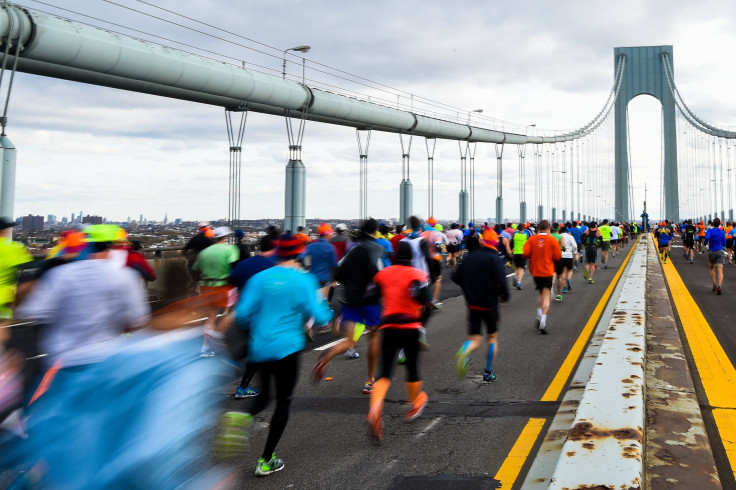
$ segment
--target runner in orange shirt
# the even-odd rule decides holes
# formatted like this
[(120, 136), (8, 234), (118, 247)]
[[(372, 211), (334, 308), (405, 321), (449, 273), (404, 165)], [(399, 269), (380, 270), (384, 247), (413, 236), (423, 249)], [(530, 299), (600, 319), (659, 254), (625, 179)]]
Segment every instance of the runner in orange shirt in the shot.
[(529, 238), (524, 245), (523, 252), (524, 257), (529, 259), (529, 270), (534, 280), (535, 288), (538, 292), (537, 305), (536, 326), (542, 334), (547, 334), (546, 323), (550, 302), (550, 297), (555, 271), (554, 263), (561, 260), (561, 250), (559, 242), (549, 234), (550, 223), (546, 220), (541, 220), (538, 226), (538, 233)]

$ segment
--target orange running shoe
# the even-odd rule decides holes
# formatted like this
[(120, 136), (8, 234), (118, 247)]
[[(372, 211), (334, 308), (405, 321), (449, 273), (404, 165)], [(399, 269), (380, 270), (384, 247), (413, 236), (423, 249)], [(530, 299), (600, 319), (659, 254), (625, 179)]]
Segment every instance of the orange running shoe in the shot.
[(417, 396), (413, 403), (411, 408), (406, 412), (405, 417), (405, 421), (408, 422), (412, 421), (420, 416), (426, 406), (428, 401), (428, 397), (425, 391), (421, 391)]

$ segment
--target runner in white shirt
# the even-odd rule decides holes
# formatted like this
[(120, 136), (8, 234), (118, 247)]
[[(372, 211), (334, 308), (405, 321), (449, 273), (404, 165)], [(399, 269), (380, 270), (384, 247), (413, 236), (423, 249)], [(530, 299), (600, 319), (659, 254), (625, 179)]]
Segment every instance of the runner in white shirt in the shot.
[(561, 236), (561, 243), (564, 247), (562, 253), (563, 273), (558, 276), (558, 280), (563, 285), (562, 292), (567, 293), (572, 289), (571, 285), (571, 281), (573, 273), (574, 259), (577, 253), (577, 244), (570, 232), (572, 225), (569, 221), (564, 226)]
[(451, 264), (454, 272), (457, 262), (459, 251), (463, 238), (463, 234), (457, 223), (453, 223), (450, 228), (446, 233), (447, 241), (448, 239), (446, 264), (449, 268)]
[(621, 230), (618, 223), (614, 223), (611, 229), (611, 236), (612, 256), (618, 256), (619, 246), (620, 242)]

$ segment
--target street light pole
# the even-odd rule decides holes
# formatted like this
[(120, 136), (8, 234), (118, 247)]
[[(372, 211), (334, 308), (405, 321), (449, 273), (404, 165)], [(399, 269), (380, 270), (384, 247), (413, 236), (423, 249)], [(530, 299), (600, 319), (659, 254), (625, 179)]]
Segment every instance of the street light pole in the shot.
[(312, 48), (308, 45), (302, 45), (290, 48), (283, 51), (282, 62), (282, 79), (286, 80), (285, 79), (286, 73), (286, 55), (288, 51), (292, 51), (304, 53), (308, 52)]

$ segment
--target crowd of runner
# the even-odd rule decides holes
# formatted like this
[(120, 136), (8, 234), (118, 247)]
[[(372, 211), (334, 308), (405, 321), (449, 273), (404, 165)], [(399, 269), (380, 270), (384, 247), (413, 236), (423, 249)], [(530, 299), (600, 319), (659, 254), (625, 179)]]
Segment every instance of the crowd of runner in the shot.
[[(23, 380), (23, 358), (2, 348), (10, 330), (0, 327), (0, 468), (24, 467), (26, 480), (70, 487), (137, 485), (135, 478), (169, 487), (191, 481), (184, 478), (193, 453), (183, 450), (207, 425), (208, 390), (214, 382), (202, 374), (202, 365), (221, 355), (240, 368), (242, 377), (232, 396), (239, 399), (253, 398), (247, 411), (226, 413), (220, 422), (217, 451), (223, 457), (239, 454), (253, 419), (274, 397), (275, 405), (265, 446), (254, 472), (261, 477), (283, 469), (285, 463), (276, 456), (276, 448), (288, 422), (291, 400), (300, 371), (300, 354), (315, 335), (333, 332), (342, 339), (323, 352), (309, 373), (314, 384), (325, 380), (334, 358), (361, 359), (359, 340), (365, 336), (366, 378), (355, 382), (369, 398), (367, 414), (368, 433), (380, 441), (383, 431), (383, 404), (397, 363), (406, 369), (407, 422), (420, 416), (428, 402), (420, 370), (421, 352), (429, 348), (427, 330), (431, 316), (443, 307), (440, 300), (441, 280), (450, 280), (461, 286), (466, 306), (466, 336), (453, 359), (459, 379), (467, 375), (471, 355), (478, 350), (484, 355), (483, 384), (497, 380), (492, 364), (498, 353), (499, 305), (510, 300), (512, 291), (533, 283), (537, 298), (534, 328), (543, 336), (551, 331), (547, 319), (551, 301), (559, 303), (579, 284), (594, 284), (597, 267), (605, 268), (641, 230), (636, 223), (594, 222), (481, 224), (452, 224), (446, 229), (433, 218), (410, 217), (405, 226), (389, 227), (370, 218), (353, 232), (342, 223), (284, 233), (272, 226), (260, 240), (255, 256), (243, 241), (243, 231), (201, 223), (199, 231), (184, 248), (196, 294), (150, 314), (144, 285), (156, 275), (119, 226), (95, 225), (62, 234), (56, 247), (18, 284), (18, 272), (33, 259), (12, 237), (12, 221), (0, 217), (0, 326), (7, 326), (13, 318), (40, 323), (38, 343), (45, 355), (36, 381)], [(721, 294), (724, 261), (732, 263), (736, 228), (717, 219), (707, 224), (685, 221), (679, 226), (664, 222), (653, 229), (663, 262), (668, 260), (673, 236), (683, 238), (684, 257), (692, 263), (695, 254), (707, 252), (714, 292)], [(197, 318), (205, 318), (198, 351), (184, 357), (179, 350), (143, 337), (143, 347), (130, 348), (124, 335), (139, 329), (164, 331), (191, 324)], [(187, 423), (170, 427), (154, 417), (165, 417), (175, 402), (147, 394), (179, 385), (185, 373), (195, 373), (186, 383), (197, 383), (197, 391), (178, 401), (177, 414), (188, 408)], [(117, 406), (123, 420), (92, 411), (100, 404), (80, 405), (80, 401), (101, 396)], [(126, 421), (141, 430), (159, 423), (158, 431), (141, 441), (124, 428)], [(134, 384), (143, 395), (132, 405), (125, 387)], [(87, 445), (72, 458), (66, 448), (81, 440)], [(190, 456), (166, 459), (173, 447)], [(133, 477), (133, 472), (156, 467), (156, 471)], [(144, 412), (139, 421), (124, 410)], [(181, 360), (163, 367), (174, 355)], [(584, 281), (573, 279), (580, 268)]]

